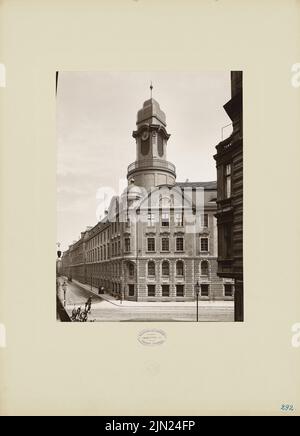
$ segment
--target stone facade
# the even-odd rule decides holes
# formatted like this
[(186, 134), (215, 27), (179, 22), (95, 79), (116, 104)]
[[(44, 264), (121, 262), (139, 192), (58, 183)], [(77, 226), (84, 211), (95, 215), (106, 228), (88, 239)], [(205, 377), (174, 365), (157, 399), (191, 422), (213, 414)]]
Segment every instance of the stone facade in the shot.
[(176, 183), (176, 167), (167, 160), (167, 142), (170, 136), (166, 129), (166, 118), (158, 103), (152, 98), (145, 102), (137, 117), (137, 128), (132, 135), (136, 139), (137, 155), (136, 161), (127, 168), (128, 187), (120, 198), (113, 198), (105, 219), (81, 234), (80, 240), (70, 246), (64, 254), (62, 259), (64, 274), (81, 282), (91, 284), (122, 299), (137, 301), (187, 301), (194, 300), (198, 288), (200, 300), (233, 300), (233, 280), (218, 277), (217, 270), (218, 246), (216, 212), (217, 182)]
[(216, 145), (217, 153), (214, 157), (216, 161), (217, 171), (217, 209), (218, 231), (218, 273), (221, 278), (231, 278), (235, 280), (235, 321), (244, 321), (243, 260), (243, 90), (242, 81), (243, 77), (241, 71), (236, 71), (231, 73), (231, 99), (225, 104), (224, 109), (232, 121), (233, 127), (233, 131), (229, 138)]

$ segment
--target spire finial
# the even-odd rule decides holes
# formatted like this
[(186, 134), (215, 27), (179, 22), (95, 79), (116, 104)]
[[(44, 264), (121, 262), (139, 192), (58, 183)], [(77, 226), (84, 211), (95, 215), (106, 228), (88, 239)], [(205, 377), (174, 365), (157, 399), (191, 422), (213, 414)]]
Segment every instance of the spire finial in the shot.
[(152, 93), (153, 87), (152, 82), (151, 80), (150, 89), (150, 93), (152, 99)]

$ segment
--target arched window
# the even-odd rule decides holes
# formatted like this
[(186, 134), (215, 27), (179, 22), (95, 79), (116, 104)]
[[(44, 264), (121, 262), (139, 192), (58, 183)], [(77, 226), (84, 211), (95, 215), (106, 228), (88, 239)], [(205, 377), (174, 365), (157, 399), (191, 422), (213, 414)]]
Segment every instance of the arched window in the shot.
[(179, 276), (183, 276), (184, 274), (184, 265), (183, 261), (178, 261), (176, 264), (176, 275)]
[(145, 140), (141, 139), (141, 152), (143, 156), (147, 156), (149, 154), (150, 148), (150, 141), (149, 137)]
[(163, 157), (164, 153), (164, 150), (163, 137), (159, 134), (157, 138), (158, 151), (159, 157)]
[(135, 276), (134, 275), (134, 265), (133, 263), (129, 263), (128, 268), (130, 278), (131, 277)]
[(202, 261), (201, 264), (201, 275), (206, 276), (208, 276), (209, 272), (209, 266), (208, 261)]
[(165, 261), (162, 264), (162, 275), (165, 276), (169, 276), (170, 274), (169, 262)]
[(155, 263), (153, 261), (149, 261), (148, 266), (148, 276), (155, 276)]

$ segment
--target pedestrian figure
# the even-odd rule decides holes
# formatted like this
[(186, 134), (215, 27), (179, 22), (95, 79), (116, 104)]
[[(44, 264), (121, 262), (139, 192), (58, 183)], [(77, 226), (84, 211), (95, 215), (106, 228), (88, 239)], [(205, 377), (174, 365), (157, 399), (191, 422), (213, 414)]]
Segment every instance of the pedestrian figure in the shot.
[(83, 311), (80, 316), (80, 321), (83, 322), (87, 322), (88, 316), (87, 312), (85, 311)]
[(77, 310), (75, 306), (74, 307), (74, 308), (72, 312), (72, 317), (71, 318), (74, 322), (76, 320), (77, 314)]
[(85, 304), (85, 309), (88, 314), (91, 310), (92, 298), (92, 297), (89, 297)]

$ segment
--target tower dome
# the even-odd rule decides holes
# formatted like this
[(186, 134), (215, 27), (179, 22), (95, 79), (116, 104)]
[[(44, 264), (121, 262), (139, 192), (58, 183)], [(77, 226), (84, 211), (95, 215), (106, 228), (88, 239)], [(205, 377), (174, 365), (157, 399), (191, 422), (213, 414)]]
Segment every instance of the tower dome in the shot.
[(126, 196), (128, 201), (133, 201), (140, 200), (143, 196), (144, 194), (141, 188), (135, 184), (135, 180), (132, 178), (127, 188), (126, 187), (122, 194), (123, 199)]
[(158, 122), (162, 124), (164, 126), (166, 126), (166, 116), (164, 112), (160, 109), (160, 105), (159, 104), (155, 99), (151, 98), (150, 99), (145, 101), (143, 105), (142, 109), (139, 110), (137, 114), (137, 126), (145, 122), (152, 124), (153, 123), (154, 124)]
[(151, 87), (151, 98), (145, 101), (142, 108), (137, 113), (137, 122), (136, 120), (137, 129), (132, 134), (136, 141), (136, 161), (129, 165), (127, 176), (129, 184), (133, 178), (137, 186), (143, 187), (149, 190), (154, 187), (166, 184), (173, 185), (176, 183), (176, 169), (174, 165), (167, 160), (167, 145), (170, 135), (166, 129), (166, 115), (161, 109), (159, 104), (152, 96), (152, 84)]

